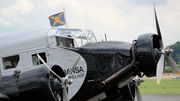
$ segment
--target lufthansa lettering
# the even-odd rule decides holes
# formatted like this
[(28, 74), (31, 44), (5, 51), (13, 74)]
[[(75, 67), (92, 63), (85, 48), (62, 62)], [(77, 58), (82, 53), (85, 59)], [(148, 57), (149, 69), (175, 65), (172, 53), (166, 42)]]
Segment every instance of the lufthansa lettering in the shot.
[(84, 76), (84, 73), (79, 73), (81, 74), (71, 75), (67, 78), (72, 79), (80, 78)]
[[(68, 78), (71, 79), (75, 79), (79, 78), (84, 77), (84, 71), (82, 67), (81, 66), (79, 67), (75, 67), (71, 74), (70, 74)], [(70, 73), (71, 71), (71, 69), (64, 69), (64, 72), (66, 75)]]
[[(79, 67), (75, 67), (73, 71), (72, 70), (72, 74), (80, 73), (84, 72), (83, 68), (81, 66)], [(64, 73), (67, 74), (69, 74), (71, 70), (72, 69), (64, 69)]]

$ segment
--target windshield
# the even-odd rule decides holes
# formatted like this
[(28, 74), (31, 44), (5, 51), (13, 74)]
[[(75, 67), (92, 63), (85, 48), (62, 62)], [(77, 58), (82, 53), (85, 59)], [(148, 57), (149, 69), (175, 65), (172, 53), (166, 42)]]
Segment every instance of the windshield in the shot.
[(85, 45), (87, 43), (92, 42), (96, 42), (97, 41), (92, 31), (88, 30), (89, 31), (84, 30), (86, 31), (80, 31), (76, 33), (75, 32), (72, 36), (74, 37), (75, 43), (75, 47), (79, 47)]
[[(58, 46), (68, 47), (72, 46), (68, 44), (72, 44), (73, 46), (73, 48), (77, 48), (82, 46), (86, 44), (87, 43), (91, 42), (95, 42), (97, 41), (94, 34), (91, 30), (87, 30), (73, 29), (59, 29), (56, 34), (58, 34), (58, 38), (57, 36), (56, 40), (58, 44)], [(62, 43), (66, 45), (64, 45), (60, 44)]]

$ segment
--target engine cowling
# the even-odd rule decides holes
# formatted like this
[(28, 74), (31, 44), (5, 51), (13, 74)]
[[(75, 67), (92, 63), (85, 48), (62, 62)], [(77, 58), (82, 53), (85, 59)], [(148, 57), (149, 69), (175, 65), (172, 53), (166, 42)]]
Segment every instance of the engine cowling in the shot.
[(143, 34), (138, 37), (136, 47), (137, 51), (136, 52), (137, 60), (139, 63), (139, 67), (140, 71), (142, 71), (147, 77), (151, 77), (156, 76), (156, 66), (158, 61), (160, 57), (159, 55), (159, 51), (160, 45), (158, 36), (155, 34)]

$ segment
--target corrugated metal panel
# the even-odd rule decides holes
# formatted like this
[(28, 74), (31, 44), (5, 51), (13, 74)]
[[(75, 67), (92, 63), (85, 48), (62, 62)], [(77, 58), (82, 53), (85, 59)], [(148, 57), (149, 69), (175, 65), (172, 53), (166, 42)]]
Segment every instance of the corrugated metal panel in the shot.
[(47, 37), (49, 29), (42, 29), (38, 30), (25, 33), (15, 34), (8, 35), (2, 36), (0, 38), (0, 56), (7, 54), (13, 54), (17, 52), (20, 53), (18, 52), (34, 49), (34, 48), (47, 47), (48, 45), (48, 39)]

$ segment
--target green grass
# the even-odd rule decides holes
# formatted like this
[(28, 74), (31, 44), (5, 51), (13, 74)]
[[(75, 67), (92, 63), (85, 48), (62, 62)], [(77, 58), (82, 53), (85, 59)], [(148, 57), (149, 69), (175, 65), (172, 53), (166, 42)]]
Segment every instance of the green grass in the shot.
[(175, 94), (180, 94), (180, 80), (170, 79), (165, 79), (161, 80), (161, 83), (159, 84), (157, 84), (155, 79), (144, 79), (146, 80), (142, 83), (141, 84), (139, 87), (141, 94), (172, 94), (170, 95)]

